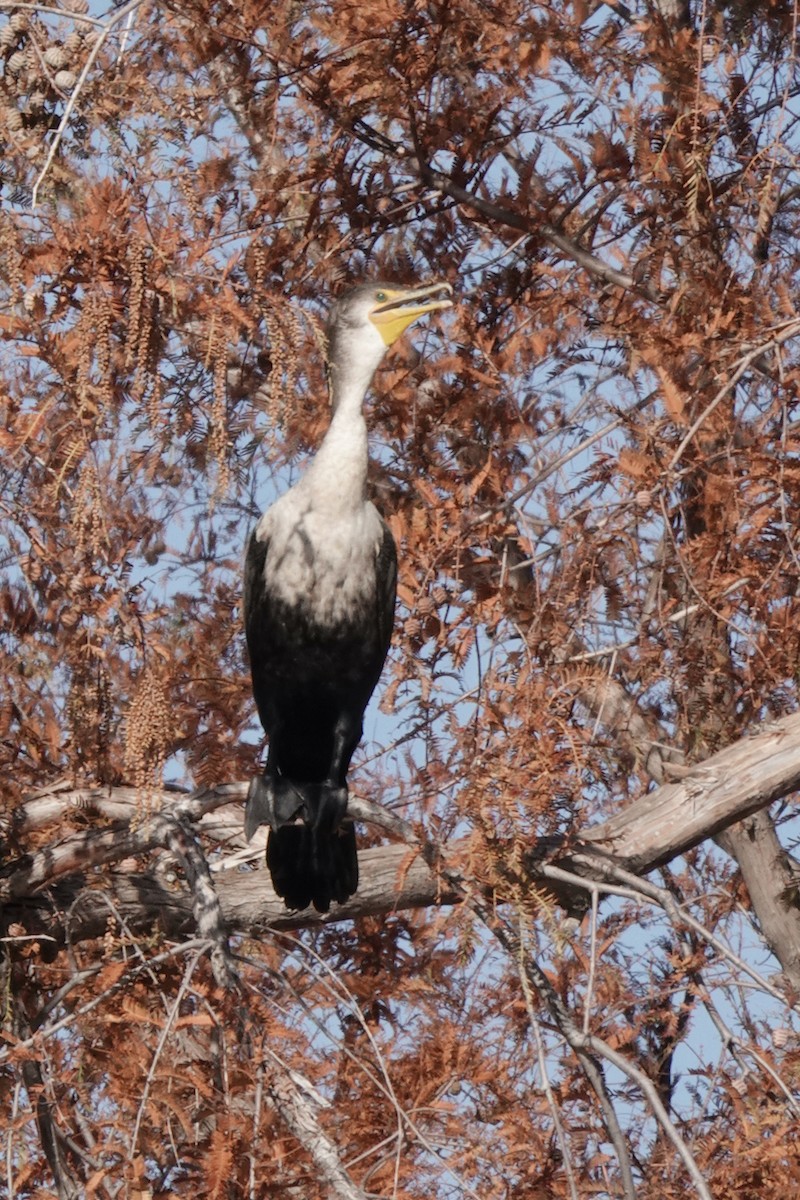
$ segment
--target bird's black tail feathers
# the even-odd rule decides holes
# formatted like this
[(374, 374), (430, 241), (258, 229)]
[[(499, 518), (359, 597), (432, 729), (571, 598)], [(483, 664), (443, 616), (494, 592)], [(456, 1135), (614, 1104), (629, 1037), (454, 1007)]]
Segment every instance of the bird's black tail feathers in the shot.
[(329, 912), (331, 902), (344, 903), (356, 892), (358, 884), (358, 865), (355, 830), (351, 822), (346, 822), (334, 831), (323, 832), (304, 823), (291, 824), (269, 831), (266, 858), (275, 891), (291, 909), (302, 910), (311, 904), (321, 913)]
[(301, 910), (312, 904), (320, 912), (328, 912), (332, 902), (345, 903), (358, 887), (358, 865), (355, 830), (351, 822), (344, 820), (347, 807), (347, 789), (324, 783), (296, 783), (281, 777), (262, 776), (252, 780), (248, 796), (245, 815), (245, 834), (248, 840), (261, 824), (269, 824), (266, 859), (275, 891), (291, 909)]

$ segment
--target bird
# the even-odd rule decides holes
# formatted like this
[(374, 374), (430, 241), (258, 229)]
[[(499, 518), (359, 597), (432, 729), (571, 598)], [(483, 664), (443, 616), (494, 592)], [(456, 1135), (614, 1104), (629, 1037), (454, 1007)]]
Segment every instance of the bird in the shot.
[(332, 902), (345, 903), (358, 889), (358, 861), (354, 825), (347, 818), (349, 764), (363, 733), (363, 715), (381, 673), (392, 637), (398, 557), (390, 528), (367, 497), (368, 437), (364, 401), (382, 357), (410, 324), (426, 314), (452, 307), (452, 286), (442, 282), (412, 288), (375, 280), (347, 291), (332, 304), (327, 323), (327, 358), (332, 417), (321, 445), (301, 479), (264, 512), (250, 536), (245, 555), (243, 614), (255, 704), (269, 743), (265, 771), (251, 780), (245, 810), (245, 835), (248, 842), (261, 824), (269, 825), (266, 858), (275, 891), (289, 909), (328, 912)]

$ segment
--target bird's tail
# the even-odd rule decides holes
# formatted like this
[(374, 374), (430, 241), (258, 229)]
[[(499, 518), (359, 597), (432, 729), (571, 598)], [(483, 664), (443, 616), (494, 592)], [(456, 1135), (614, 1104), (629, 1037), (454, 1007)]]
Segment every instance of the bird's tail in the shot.
[(351, 822), (344, 820), (347, 807), (347, 789), (324, 783), (299, 783), (280, 777), (263, 776), (252, 780), (245, 813), (245, 833), (248, 841), (259, 825), (268, 823), (267, 862), (275, 891), (290, 908), (300, 910), (312, 904), (320, 912), (328, 912), (331, 902), (344, 903), (358, 888), (358, 865), (355, 831)]
[(275, 891), (291, 909), (301, 910), (312, 904), (320, 912), (328, 912), (331, 902), (345, 903), (358, 887), (358, 865), (355, 830), (351, 822), (345, 822), (337, 830), (325, 832), (301, 822), (283, 826), (269, 832), (267, 846), (267, 862)]

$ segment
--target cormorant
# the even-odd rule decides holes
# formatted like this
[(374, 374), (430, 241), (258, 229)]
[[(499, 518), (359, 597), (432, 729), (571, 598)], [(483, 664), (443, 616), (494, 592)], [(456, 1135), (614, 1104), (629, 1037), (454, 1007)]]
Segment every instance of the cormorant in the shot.
[(269, 824), (267, 860), (275, 890), (291, 909), (315, 908), (326, 913), (332, 900), (343, 904), (357, 889), (359, 875), (353, 822), (346, 821), (348, 766), (362, 734), (363, 713), (380, 675), (391, 638), (396, 590), (396, 550), (391, 531), (365, 495), (368, 458), (367, 428), (363, 410), (364, 397), (385, 351), (414, 320), (429, 312), (450, 307), (451, 286), (442, 283), (411, 289), (377, 281), (354, 288), (335, 301), (328, 319), (328, 364), (333, 413), (328, 432), (304, 476), (266, 511), (250, 537), (245, 561), (244, 618), (256, 706), (270, 743), (265, 773), (250, 782), (244, 829), (248, 840), (260, 824)]

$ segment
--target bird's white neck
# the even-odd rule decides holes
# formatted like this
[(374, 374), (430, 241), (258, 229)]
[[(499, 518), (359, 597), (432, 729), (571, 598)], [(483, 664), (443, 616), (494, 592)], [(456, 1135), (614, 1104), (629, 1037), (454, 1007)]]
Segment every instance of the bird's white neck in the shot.
[(333, 412), (331, 423), (322, 443), (305, 476), (305, 486), (310, 489), (315, 503), (328, 512), (353, 511), (364, 503), (368, 460), (367, 427), (363, 409), (364, 400), (376, 369), (386, 349), (378, 334), (367, 339), (362, 336), (358, 344), (338, 344), (331, 356), (330, 378)]
[(356, 507), (364, 500), (368, 460), (368, 448), (367, 427), (362, 405), (363, 399), (349, 399), (344, 402), (339, 401), (324, 439), (305, 476), (306, 486), (311, 490), (315, 504), (325, 511), (335, 512)]

